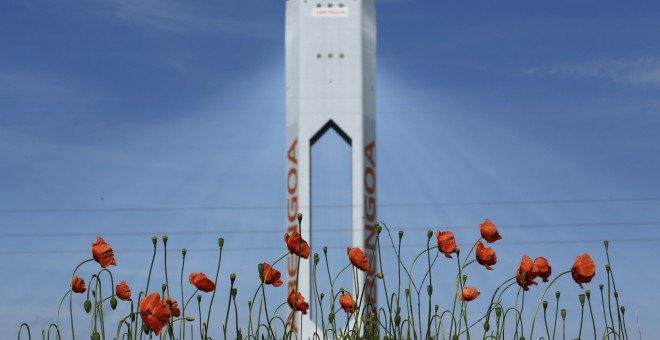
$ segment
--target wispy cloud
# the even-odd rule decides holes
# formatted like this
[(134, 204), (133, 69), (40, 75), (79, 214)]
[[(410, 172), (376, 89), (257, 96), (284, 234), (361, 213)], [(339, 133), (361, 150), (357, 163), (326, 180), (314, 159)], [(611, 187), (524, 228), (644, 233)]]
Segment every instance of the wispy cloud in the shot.
[(260, 38), (266, 38), (279, 24), (273, 21), (244, 20), (233, 18), (208, 17), (201, 13), (193, 11), (190, 7), (185, 6), (185, 2), (179, 2), (168, 0), (97, 0), (103, 3), (111, 5), (114, 10), (114, 14), (120, 19), (158, 29), (181, 33), (192, 31), (202, 31), (214, 33), (221, 33)]
[(549, 70), (551, 74), (561, 74), (574, 76), (582, 78), (601, 78), (608, 79), (617, 83), (658, 88), (660, 89), (660, 58), (656, 57), (647, 57), (636, 59), (603, 59), (577, 63), (570, 63), (558, 65)]

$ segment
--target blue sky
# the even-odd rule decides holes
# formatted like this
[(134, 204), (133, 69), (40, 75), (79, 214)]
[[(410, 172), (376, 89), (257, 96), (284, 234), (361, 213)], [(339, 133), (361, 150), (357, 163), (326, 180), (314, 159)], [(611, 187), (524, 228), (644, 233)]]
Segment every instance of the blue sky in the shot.
[[(59, 1), (25, 0), (0, 3), (0, 194), (0, 291), (6, 292), (0, 307), (2, 338), (14, 337), (16, 327), (25, 320), (39, 330), (54, 321), (58, 302), (68, 287), (71, 269), (89, 256), (89, 246), (99, 234), (115, 248), (118, 265), (114, 277), (142, 287), (149, 262), (152, 235), (169, 234), (170, 268), (180, 268), (179, 249), (189, 249), (185, 272), (215, 272), (217, 236), (227, 239), (219, 285), (227, 287), (229, 272), (236, 272), (242, 286), (238, 299), (245, 303), (256, 285), (256, 263), (275, 260), (283, 253), (284, 213), (284, 1), (180, 2), (169, 0), (123, 0)], [(653, 321), (659, 319), (660, 294), (648, 285), (660, 281), (654, 251), (660, 241), (660, 35), (660, 6), (648, 0), (628, 4), (612, 1), (551, 2), (429, 1), (381, 0), (377, 4), (378, 35), (377, 150), (379, 219), (394, 231), (406, 230), (406, 261), (424, 246), (426, 229), (454, 230), (460, 245), (475, 241), (478, 226), (487, 216), (498, 225), (505, 240), (495, 246), (499, 262), (489, 274), (472, 267), (475, 282), (485, 293), (513, 274), (522, 255), (548, 257), (556, 274), (570, 267), (575, 257), (589, 251), (599, 265), (591, 290), (604, 278), (602, 240), (611, 239), (611, 254), (621, 298), (630, 313), (630, 325), (646, 336), (654, 333)], [(319, 203), (348, 205), (348, 149), (336, 138), (328, 137), (313, 152), (318, 168)], [(319, 230), (340, 229), (312, 243), (314, 252), (328, 244), (337, 268), (345, 257), (347, 208), (318, 207), (313, 224)], [(569, 297), (582, 291), (568, 277), (557, 286)], [(437, 272), (454, 269), (440, 258)], [(87, 266), (81, 272), (89, 277), (97, 267)], [(394, 268), (389, 254), (385, 275)], [(285, 294), (273, 289), (271, 301)], [(160, 269), (155, 282), (164, 280)]]

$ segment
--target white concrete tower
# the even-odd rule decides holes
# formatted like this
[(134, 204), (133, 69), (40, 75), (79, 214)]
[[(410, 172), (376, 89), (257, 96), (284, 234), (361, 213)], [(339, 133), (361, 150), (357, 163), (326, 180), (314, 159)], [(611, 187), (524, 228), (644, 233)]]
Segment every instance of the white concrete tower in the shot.
[[(286, 0), (286, 99), (287, 233), (297, 229), (296, 213), (301, 212), (304, 217), (302, 224), (302, 238), (309, 241), (314, 229), (310, 228), (311, 214), (311, 166), (310, 159), (311, 145), (332, 127), (351, 147), (352, 185), (352, 246), (361, 248), (371, 260), (370, 270), (359, 277), (360, 287), (365, 287), (362, 305), (376, 303), (376, 288), (373, 282), (377, 271), (374, 250), (375, 246), (376, 196), (375, 91), (376, 73), (376, 24), (374, 0)], [(287, 262), (287, 294), (297, 287), (308, 302), (312, 297), (310, 279), (310, 265), (314, 256), (300, 262), (299, 281), (296, 283), (297, 257), (289, 255)], [(297, 312), (294, 324), (297, 330), (302, 316), (302, 340), (310, 337), (316, 329), (310, 317)], [(311, 244), (312, 252), (322, 252), (315, 244)]]

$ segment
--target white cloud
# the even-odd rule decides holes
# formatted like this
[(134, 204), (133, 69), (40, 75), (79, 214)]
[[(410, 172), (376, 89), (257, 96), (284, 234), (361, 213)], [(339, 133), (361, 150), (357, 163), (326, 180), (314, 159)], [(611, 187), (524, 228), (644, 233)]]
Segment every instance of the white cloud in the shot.
[(550, 74), (564, 74), (584, 78), (605, 78), (623, 84), (660, 88), (660, 58), (654, 57), (646, 57), (635, 59), (605, 59), (595, 60), (579, 63), (571, 63), (559, 65), (551, 69)]
[(257, 38), (264, 38), (281, 24), (274, 22), (220, 18), (205, 16), (204, 14), (193, 11), (191, 7), (186, 7), (184, 2), (179, 2), (168, 0), (97, 0), (111, 5), (114, 9), (114, 15), (123, 20), (158, 29), (181, 33), (191, 31), (202, 31), (216, 33), (226, 33)]

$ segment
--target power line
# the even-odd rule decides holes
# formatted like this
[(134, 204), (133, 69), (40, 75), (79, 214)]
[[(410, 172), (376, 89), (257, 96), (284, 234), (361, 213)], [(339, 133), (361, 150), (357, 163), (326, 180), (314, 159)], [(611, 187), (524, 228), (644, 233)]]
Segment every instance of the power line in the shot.
[[(285, 230), (276, 230), (270, 229), (268, 230), (216, 230), (212, 231), (204, 230), (192, 230), (186, 231), (182, 230), (162, 231), (126, 232), (108, 232), (102, 233), (102, 236), (132, 236), (175, 235), (223, 235), (246, 234), (283, 234)], [(660, 226), (660, 221), (637, 221), (635, 222), (602, 222), (580, 223), (531, 224), (516, 224), (512, 225), (498, 224), (498, 229), (502, 230), (513, 229), (560, 228), (577, 227), (605, 227), (610, 228), (624, 226), (632, 227), (655, 226)], [(45, 238), (68, 237), (96, 237), (100, 233), (11, 233), (0, 234), (0, 238)], [(325, 229), (313, 230), (314, 233), (351, 232), (359, 229), (345, 228), (339, 229)], [(456, 230), (475, 229), (478, 225), (470, 226), (464, 226), (452, 226), (442, 227), (442, 229)], [(406, 231), (424, 231), (431, 228), (416, 227), (414, 228), (405, 228)]]
[[(560, 244), (574, 244), (603, 243), (603, 239), (599, 240), (583, 240), (527, 241), (498, 242), (497, 246), (539, 245)], [(47, 255), (70, 254), (89, 254), (91, 250), (34, 250), (14, 251), (11, 250), (7, 251), (0, 251), (0, 256), (5, 255), (33, 255), (42, 254)], [(279, 247), (255, 247), (251, 248), (235, 247), (224, 247), (223, 251), (233, 251), (252, 252), (276, 250), (286, 251), (283, 245)], [(609, 239), (609, 243), (633, 243), (660, 242), (660, 238), (632, 238), (628, 239)], [(115, 253), (153, 253), (153, 250), (138, 250), (127, 249), (123, 250), (114, 250)], [(218, 247), (213, 248), (185, 248), (189, 252), (195, 251), (198, 252), (218, 252)], [(419, 244), (415, 245), (402, 245), (402, 248), (412, 248), (425, 249), (426, 244)], [(327, 249), (345, 249), (345, 246), (328, 246)], [(170, 249), (168, 252), (180, 253), (182, 249)], [(460, 247), (468, 246), (472, 246), (465, 244), (461, 244)], [(162, 252), (162, 249), (158, 249), (157, 252)]]
[[(0, 213), (89, 213), (142, 212), (183, 211), (214, 211), (237, 210), (269, 210), (286, 209), (286, 205), (257, 205), (253, 206), (239, 205), (237, 206), (215, 206), (183, 207), (129, 207), (107, 208), (35, 208), (13, 209), (0, 209)], [(496, 205), (525, 205), (548, 204), (575, 204), (598, 203), (628, 203), (651, 202), (660, 202), (660, 198), (652, 197), (645, 198), (609, 198), (577, 199), (545, 200), (476, 201), (454, 202), (384, 203), (379, 203), (378, 207), (426, 207), (449, 206), (473, 206)], [(314, 205), (313, 208), (345, 208), (362, 207), (362, 205), (342, 204), (326, 204), (324, 205)]]

